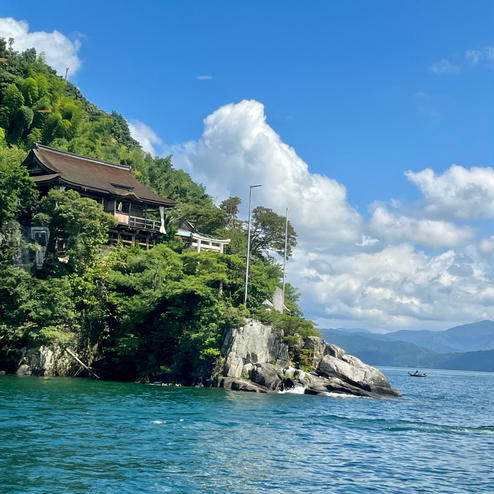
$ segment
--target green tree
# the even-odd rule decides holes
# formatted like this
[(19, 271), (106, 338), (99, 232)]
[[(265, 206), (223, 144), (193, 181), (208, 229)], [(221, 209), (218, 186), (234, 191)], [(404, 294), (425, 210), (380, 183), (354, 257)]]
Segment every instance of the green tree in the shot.
[(222, 201), (219, 207), (222, 213), (224, 218), (225, 228), (228, 229), (238, 228), (239, 224), (238, 218), (239, 206), (241, 204), (241, 200), (238, 196), (234, 196)]
[(2, 265), (0, 269), (0, 353), (5, 353), (5, 350), (13, 350), (26, 346), (35, 346), (43, 344), (76, 344), (80, 328), (78, 315), (75, 309), (71, 285), (68, 278), (41, 280), (31, 275), (22, 269), (14, 266)]
[(21, 164), (25, 156), (25, 152), (15, 147), (11, 148), (4, 147), (0, 145), (0, 262), (12, 260), (12, 256), (18, 255), (21, 244), (21, 231), (18, 219), (21, 214), (26, 213), (34, 208), (38, 194), (33, 182), (30, 178), (27, 169)]
[(16, 219), (22, 213), (29, 210), (34, 204), (38, 194), (34, 184), (30, 177), (26, 167), (22, 166), (22, 162), (26, 156), (26, 152), (14, 147), (10, 148), (0, 146), (0, 226), (9, 220)]
[(9, 132), (7, 136), (8, 142), (15, 144), (19, 144), (20, 139), (26, 134), (33, 121), (34, 114), (32, 109), (28, 107), (23, 105), (17, 111), (11, 120), (10, 125)]
[(160, 374), (171, 374), (176, 379), (192, 383), (207, 377), (220, 358), (221, 345), (225, 332), (231, 327), (240, 325), (245, 314), (242, 308), (236, 307), (241, 299), (243, 284), (243, 261), (233, 256), (224, 256), (211, 253), (186, 252), (181, 256), (162, 244), (149, 251), (134, 249), (116, 249), (113, 271), (109, 275), (111, 290), (109, 296), (115, 323), (105, 344), (105, 352), (112, 366), (117, 367), (131, 378), (137, 376), (156, 376)]
[[(48, 273), (84, 272), (93, 262), (102, 245), (107, 242), (109, 228), (116, 225), (114, 217), (104, 212), (102, 206), (94, 200), (82, 197), (74, 190), (63, 191), (52, 189), (39, 203), (39, 212), (34, 218), (35, 223), (49, 227), (50, 236), (45, 265)], [(66, 262), (59, 262), (62, 258)]]
[[(282, 255), (284, 254), (285, 236), (285, 228), (286, 222), (284, 217), (280, 216), (270, 209), (262, 206), (258, 206), (253, 211), (251, 229), (251, 249), (252, 255), (257, 256), (269, 255), (269, 251)], [(288, 223), (287, 257), (291, 257), (292, 249), (297, 245), (297, 235), (289, 220)]]
[(20, 81), (20, 90), (23, 95), (25, 104), (31, 108), (39, 98), (39, 91), (38, 82), (34, 77), (29, 77)]
[(0, 114), (0, 126), (8, 131), (11, 123), (11, 119), (24, 104), (24, 98), (22, 94), (15, 84), (10, 84), (6, 89), (4, 93), (1, 101)]
[(82, 122), (84, 117), (84, 113), (81, 104), (66, 97), (62, 97), (53, 106), (44, 126), (42, 137), (43, 143), (56, 145), (56, 139), (64, 139), (69, 140), (75, 137)]

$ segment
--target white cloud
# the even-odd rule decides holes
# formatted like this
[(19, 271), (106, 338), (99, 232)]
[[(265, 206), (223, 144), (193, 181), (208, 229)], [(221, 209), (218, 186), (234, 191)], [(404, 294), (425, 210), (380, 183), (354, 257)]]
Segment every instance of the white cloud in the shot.
[(471, 63), (475, 65), (481, 62), (490, 62), (494, 61), (494, 47), (485, 47), (481, 50), (475, 49), (470, 49), (465, 51), (465, 58)]
[(35, 48), (38, 54), (44, 53), (46, 61), (50, 66), (56, 70), (59, 75), (65, 75), (66, 68), (69, 68), (69, 77), (74, 76), (81, 67), (82, 63), (78, 56), (78, 52), (80, 48), (80, 40), (72, 41), (60, 32), (56, 30), (50, 33), (43, 31), (29, 32), (29, 26), (27, 22), (22, 20), (18, 21), (9, 17), (5, 18), (0, 18), (0, 37), (7, 39), (14, 38), (13, 48), (17, 51), (23, 51), (30, 48)]
[(449, 58), (444, 58), (439, 61), (434, 63), (429, 66), (429, 71), (437, 75), (453, 75), (458, 74), (469, 65), (472, 66), (486, 66), (492, 68), (494, 60), (494, 48), (491, 46), (487, 46), (481, 49), (469, 49), (464, 51), (464, 57), (460, 56), (459, 54), (452, 57), (455, 61), (453, 63)]
[(199, 80), (209, 80), (213, 79), (213, 76), (209, 75), (200, 75), (196, 76), (196, 79)]
[(492, 237), (482, 239), (479, 243), (479, 250), (483, 253), (487, 254), (491, 254), (494, 247), (494, 236), (490, 236)]
[(445, 58), (431, 65), (429, 68), (430, 71), (437, 75), (449, 75), (458, 74), (461, 70), (459, 66)]
[(135, 120), (127, 121), (131, 135), (131, 136), (139, 142), (144, 150), (154, 156), (158, 154), (154, 146), (162, 147), (163, 143), (162, 139), (156, 134), (152, 128), (142, 122)]
[(378, 243), (380, 241), (376, 238), (373, 238), (369, 236), (365, 235), (363, 235), (361, 240), (360, 242), (355, 244), (356, 245), (360, 247), (366, 247), (374, 245)]
[(461, 219), (490, 218), (494, 216), (493, 202), (494, 198), (494, 169), (490, 167), (473, 167), (469, 169), (457, 165), (453, 165), (443, 173), (437, 176), (432, 169), (426, 169), (416, 173), (411, 171), (405, 173), (406, 177), (416, 185), (425, 196), (425, 212), (436, 217)]
[(452, 223), (443, 221), (424, 219), (419, 219), (391, 212), (384, 206), (379, 206), (374, 209), (370, 222), (370, 227), (373, 233), (388, 242), (395, 243), (409, 242), (433, 248), (446, 247), (452, 247), (463, 244), (472, 238), (473, 234), (472, 230), (467, 227), (458, 227)]
[(225, 105), (207, 117), (204, 122), (204, 133), (199, 141), (187, 143), (174, 149), (174, 162), (191, 173), (194, 178), (207, 186), (208, 191), (221, 199), (231, 195), (246, 196), (249, 184), (263, 184), (253, 194), (253, 205), (262, 204), (280, 213), (288, 206), (290, 220), (304, 241), (323, 246), (332, 243), (356, 243), (362, 240), (362, 217), (346, 202), (346, 188), (334, 180), (325, 176), (310, 173), (307, 164), (298, 156), (293, 148), (282, 142), (279, 136), (266, 122), (263, 105), (256, 101), (244, 100), (237, 104)]
[[(491, 317), (491, 309), (494, 298), (494, 288), (485, 265), (477, 259), (468, 258), (450, 249), (434, 257), (418, 251), (408, 243), (395, 246), (388, 246), (377, 252), (346, 255), (305, 251), (298, 250), (290, 269), (292, 280), (301, 290), (306, 311), (313, 314), (322, 327), (365, 327), (373, 329), (397, 329), (406, 327), (423, 328), (442, 328), (462, 322), (468, 322)], [(331, 270), (324, 268), (324, 264), (330, 266)]]

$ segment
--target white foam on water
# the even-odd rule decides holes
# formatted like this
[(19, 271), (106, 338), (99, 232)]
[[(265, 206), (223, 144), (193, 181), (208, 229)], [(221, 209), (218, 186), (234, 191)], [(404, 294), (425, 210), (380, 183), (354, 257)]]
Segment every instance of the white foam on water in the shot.
[(183, 422), (184, 420), (185, 419), (181, 418), (180, 417), (179, 422)]
[(155, 420), (151, 422), (154, 424), (161, 424), (165, 423), (161, 420)]
[(322, 392), (321, 395), (330, 397), (335, 398), (363, 398), (363, 397), (355, 395), (349, 394), (340, 393), (330, 392)]
[(305, 387), (301, 385), (300, 385), (295, 386), (295, 387), (281, 391), (279, 391), (279, 394), (304, 394), (306, 389)]

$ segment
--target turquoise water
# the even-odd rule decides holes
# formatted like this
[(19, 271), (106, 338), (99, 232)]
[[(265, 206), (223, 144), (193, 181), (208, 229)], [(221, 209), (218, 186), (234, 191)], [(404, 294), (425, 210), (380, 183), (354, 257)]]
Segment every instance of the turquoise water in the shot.
[(20, 378), (0, 375), (0, 493), (274, 493), (494, 493), (494, 374), (468, 372), (429, 370), (426, 379), (410, 378), (404, 369), (383, 369), (393, 385), (404, 393), (401, 399), (334, 398), (303, 395), (261, 395), (212, 389), (172, 388), (79, 379)]

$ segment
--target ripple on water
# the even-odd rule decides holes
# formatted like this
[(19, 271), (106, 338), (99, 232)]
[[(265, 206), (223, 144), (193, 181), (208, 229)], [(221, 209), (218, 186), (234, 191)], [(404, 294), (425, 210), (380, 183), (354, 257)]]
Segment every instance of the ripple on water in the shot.
[[(490, 460), (494, 446), (494, 427), (492, 413), (494, 398), (493, 374), (465, 373), (439, 376), (429, 373), (427, 385), (420, 388), (402, 376), (402, 371), (389, 371), (393, 386), (405, 392), (402, 400), (347, 399), (302, 395), (257, 395), (212, 389), (171, 388), (78, 380), (0, 377), (0, 479), (0, 493), (42, 493), (51, 492), (92, 493), (157, 493), (346, 493), (492, 493), (494, 481)], [(463, 390), (460, 396), (455, 395), (455, 388)], [(450, 386), (452, 376), (457, 386)]]

